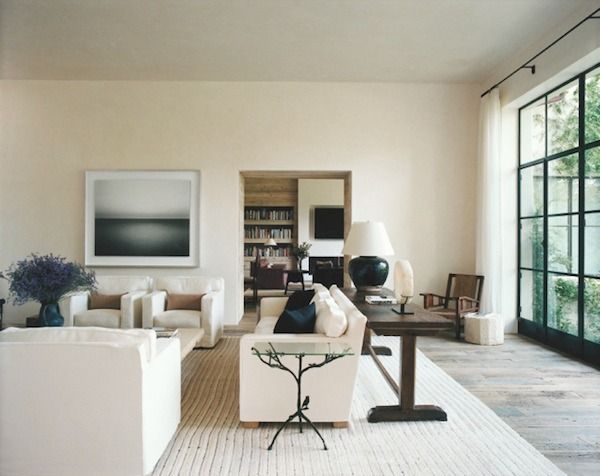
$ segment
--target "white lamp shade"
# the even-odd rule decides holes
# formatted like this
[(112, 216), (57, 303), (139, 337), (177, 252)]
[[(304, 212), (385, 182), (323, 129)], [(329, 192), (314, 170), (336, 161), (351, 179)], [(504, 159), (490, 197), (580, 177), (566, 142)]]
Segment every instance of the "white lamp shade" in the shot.
[(276, 247), (278, 246), (274, 239), (273, 238), (269, 238), (264, 244), (264, 246), (269, 247)]
[(414, 278), (412, 266), (411, 266), (409, 261), (405, 260), (400, 260), (396, 262), (394, 272), (394, 293), (399, 302), (405, 304), (409, 302), (414, 295)]
[(368, 222), (356, 222), (352, 224), (350, 231), (344, 245), (342, 252), (344, 255), (363, 256), (385, 256), (393, 255), (394, 252), (383, 222)]

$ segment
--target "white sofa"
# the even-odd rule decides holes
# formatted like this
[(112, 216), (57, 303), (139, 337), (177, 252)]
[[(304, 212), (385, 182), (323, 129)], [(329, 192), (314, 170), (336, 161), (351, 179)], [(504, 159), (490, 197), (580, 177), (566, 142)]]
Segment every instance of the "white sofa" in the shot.
[[(331, 422), (340, 425), (349, 421), (353, 393), (356, 380), (366, 322), (366, 318), (335, 285), (330, 288), (330, 295), (344, 312), (348, 321), (348, 327), (343, 335), (334, 338), (321, 334), (274, 334), (273, 330), (279, 316), (283, 311), (288, 297), (263, 298), (261, 302), (259, 322), (253, 334), (247, 334), (242, 337), (240, 343), (240, 421), (247, 426), (251, 426), (257, 422), (284, 422), (295, 410), (297, 387), (292, 377), (286, 372), (269, 367), (260, 361), (251, 351), (252, 347), (261, 342), (270, 342), (275, 345), (279, 342), (343, 342), (352, 348), (354, 355), (342, 357), (322, 367), (308, 371), (303, 375), (302, 394), (310, 396), (310, 405), (306, 414), (314, 422)], [(288, 357), (286, 362), (294, 368), (297, 366), (295, 357)], [(322, 357), (310, 358), (306, 357), (305, 362), (320, 361)], [(325, 288), (319, 284), (315, 284), (316, 292), (322, 292)]]
[[(199, 343), (200, 347), (214, 347), (223, 334), (224, 310), (224, 282), (223, 278), (200, 276), (177, 276), (156, 278), (155, 283), (155, 291), (143, 298), (143, 327), (147, 328), (156, 327), (181, 328), (200, 328), (204, 329), (204, 335)], [(204, 294), (201, 300), (201, 311), (187, 310), (166, 310), (167, 299), (169, 293), (180, 294)]]
[(180, 344), (177, 338), (157, 339), (154, 331), (72, 327), (68, 328), (8, 329), (0, 333), (0, 475), (76, 476), (85, 475), (141, 475), (150, 473), (172, 437), (180, 420)]
[(97, 293), (109, 295), (122, 294), (120, 309), (89, 309), (90, 301), (90, 293), (86, 292), (69, 295), (60, 302), (60, 309), (65, 321), (63, 326), (95, 326), (111, 328), (140, 328), (142, 324), (142, 297), (150, 292), (152, 280), (147, 276), (97, 276)]

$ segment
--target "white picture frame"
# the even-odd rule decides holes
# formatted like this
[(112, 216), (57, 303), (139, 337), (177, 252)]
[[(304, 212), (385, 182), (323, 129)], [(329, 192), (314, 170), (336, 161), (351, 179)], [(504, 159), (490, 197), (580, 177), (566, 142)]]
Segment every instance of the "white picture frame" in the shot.
[(85, 266), (140, 267), (199, 267), (199, 251), (200, 171), (133, 171), (95, 170), (85, 172)]

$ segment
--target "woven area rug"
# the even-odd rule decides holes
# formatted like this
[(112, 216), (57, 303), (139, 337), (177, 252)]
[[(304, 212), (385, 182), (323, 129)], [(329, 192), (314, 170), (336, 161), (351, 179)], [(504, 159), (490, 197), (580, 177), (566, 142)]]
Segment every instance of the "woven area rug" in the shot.
[[(378, 404), (395, 404), (395, 397), (370, 357), (362, 356), (352, 410), (351, 425), (348, 429), (334, 429), (329, 425), (318, 425), (330, 449), (324, 452), (318, 438), (311, 430), (300, 434), (294, 426), (281, 433), (272, 452), (266, 449), (277, 428), (274, 424), (261, 425), (258, 429), (244, 429), (239, 426), (238, 393), (238, 337), (226, 337), (212, 350), (193, 351), (182, 363), (182, 419), (179, 429), (155, 468), (154, 475), (276, 475), (371, 475), (558, 475), (563, 473), (479, 400), (461, 386), (420, 352), (418, 356), (416, 403), (438, 404), (448, 413), (448, 422), (395, 422), (371, 424), (365, 420), (369, 408)], [(373, 342), (391, 347), (395, 356), (382, 358), (392, 375), (398, 375), (398, 337), (376, 337)]]

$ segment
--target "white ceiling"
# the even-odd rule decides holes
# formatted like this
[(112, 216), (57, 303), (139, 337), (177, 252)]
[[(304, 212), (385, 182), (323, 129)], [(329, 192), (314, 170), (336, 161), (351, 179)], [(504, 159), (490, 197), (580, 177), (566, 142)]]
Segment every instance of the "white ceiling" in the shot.
[(565, 22), (579, 11), (591, 12), (600, 6), (599, 0), (225, 0), (0, 0), (0, 78), (11, 79), (204, 80), (229, 81), (249, 80), (282, 81), (389, 81), (478, 82), (488, 77), (495, 66), (542, 37), (554, 28), (564, 31), (573, 25)]

